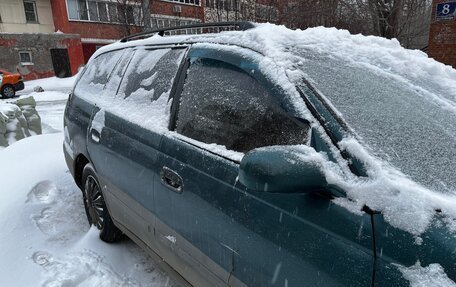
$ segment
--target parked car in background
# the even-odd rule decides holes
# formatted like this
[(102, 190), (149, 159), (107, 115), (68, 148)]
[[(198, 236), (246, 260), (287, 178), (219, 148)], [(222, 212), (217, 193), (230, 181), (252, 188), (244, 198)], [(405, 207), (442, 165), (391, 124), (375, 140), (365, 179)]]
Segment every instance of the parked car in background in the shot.
[[(382, 69), (358, 62), (349, 57), (366, 52), (361, 61), (373, 55), (411, 56), (389, 40), (350, 35), (345, 32), (323, 28), (295, 31), (269, 24), (233, 23), (212, 23), (156, 31), (130, 37), (98, 50), (82, 72), (67, 103), (64, 120), (65, 133), (64, 152), (67, 165), (82, 193), (88, 220), (100, 230), (100, 239), (115, 242), (123, 233), (150, 252), (158, 255), (193, 286), (408, 286), (412, 280), (438, 279), (450, 283), (456, 279), (456, 239), (447, 226), (454, 213), (456, 137), (451, 99), (435, 80), (407, 80), (406, 74), (389, 67)], [(182, 29), (213, 30), (217, 28), (243, 30), (199, 35), (164, 36)], [(412, 63), (426, 62), (426, 71), (435, 63), (418, 52)], [(369, 51), (372, 38), (378, 50)]]
[(15, 96), (16, 92), (16, 91), (23, 90), (24, 88), (24, 83), (22, 77), (19, 73), (11, 73), (5, 70), (1, 69), (0, 70), (0, 74), (2, 79), (0, 82), (0, 93), (3, 98), (10, 98)]

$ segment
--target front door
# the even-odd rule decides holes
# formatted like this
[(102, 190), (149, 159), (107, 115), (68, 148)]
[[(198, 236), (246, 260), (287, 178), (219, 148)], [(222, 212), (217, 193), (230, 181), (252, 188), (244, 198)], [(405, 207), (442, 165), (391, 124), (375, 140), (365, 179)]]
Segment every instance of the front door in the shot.
[(72, 76), (71, 75), (71, 71), (69, 58), (67, 49), (50, 49), (51, 57), (54, 70), (56, 77), (63, 78)]
[(272, 91), (253, 60), (231, 54), (224, 54), (221, 49), (214, 52), (195, 49), (190, 52), (190, 65), (180, 98), (174, 99), (178, 105), (176, 119), (171, 131), (164, 135), (160, 148), (161, 178), (155, 181), (155, 210), (158, 219), (156, 239), (204, 273), (209, 273), (213, 282), (222, 282), (234, 286), (244, 285), (253, 286), (367, 286), (372, 284), (373, 259), (370, 217), (366, 215), (356, 215), (332, 203), (330, 198), (305, 193), (282, 194), (252, 191), (245, 188), (237, 180), (240, 161), (245, 152), (258, 147), (276, 145), (297, 145), (309, 142), (309, 124), (290, 115), (285, 108), (286, 104), (280, 101), (280, 90)]

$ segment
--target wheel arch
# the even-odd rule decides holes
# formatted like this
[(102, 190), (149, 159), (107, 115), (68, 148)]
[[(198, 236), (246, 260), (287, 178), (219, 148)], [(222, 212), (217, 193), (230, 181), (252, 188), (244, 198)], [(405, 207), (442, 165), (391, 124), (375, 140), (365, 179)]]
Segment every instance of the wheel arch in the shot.
[(76, 158), (74, 164), (74, 178), (77, 185), (82, 189), (82, 180), (83, 170), (86, 165), (90, 162), (83, 154), (79, 154)]

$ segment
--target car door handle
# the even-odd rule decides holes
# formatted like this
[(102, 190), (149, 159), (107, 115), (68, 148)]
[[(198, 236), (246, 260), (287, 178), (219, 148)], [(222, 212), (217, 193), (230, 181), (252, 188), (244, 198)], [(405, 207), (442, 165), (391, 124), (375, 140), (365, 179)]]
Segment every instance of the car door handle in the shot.
[(183, 191), (183, 181), (182, 179), (177, 172), (174, 171), (167, 167), (163, 167), (160, 173), (160, 175), (161, 183), (172, 190), (173, 191), (178, 193), (182, 193)]
[(100, 141), (100, 136), (101, 138), (100, 132), (99, 132), (96, 130), (95, 129), (91, 129), (90, 132), (91, 140), (95, 143), (99, 143)]

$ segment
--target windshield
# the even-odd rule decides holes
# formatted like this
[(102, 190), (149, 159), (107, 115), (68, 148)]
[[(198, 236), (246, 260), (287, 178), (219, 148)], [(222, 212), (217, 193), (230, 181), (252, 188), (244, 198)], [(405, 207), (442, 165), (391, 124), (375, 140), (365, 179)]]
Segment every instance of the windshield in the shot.
[(299, 58), (304, 59), (299, 68), (306, 74), (316, 87), (335, 107), (349, 125), (366, 145), (372, 149), (377, 156), (389, 162), (417, 182), (429, 188), (440, 192), (456, 194), (456, 178), (454, 174), (456, 167), (456, 105), (454, 101), (456, 96), (446, 91), (439, 85), (427, 79), (414, 78), (409, 79), (386, 72), (377, 68), (364, 66), (309, 50), (303, 49), (298, 52)]

